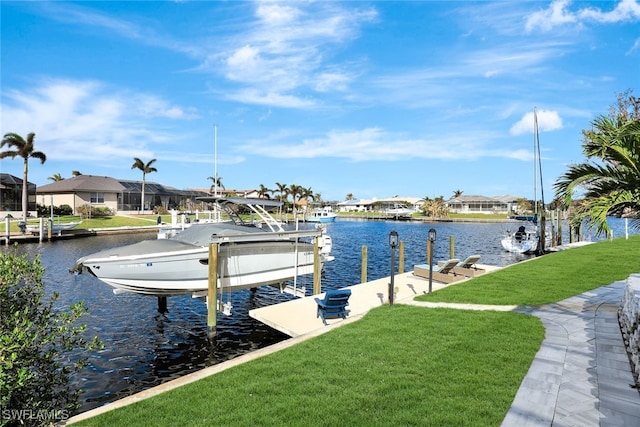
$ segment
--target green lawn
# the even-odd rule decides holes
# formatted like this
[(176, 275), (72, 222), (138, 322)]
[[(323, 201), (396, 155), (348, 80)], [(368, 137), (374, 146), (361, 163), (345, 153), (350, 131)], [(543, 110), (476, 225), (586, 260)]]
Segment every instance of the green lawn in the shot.
[(488, 274), (438, 291), (428, 295), (419, 296), (416, 300), (427, 301), (509, 305), (537, 305), (559, 301), (567, 298), (626, 278), (632, 273), (640, 272), (640, 236), (634, 235), (627, 240), (621, 238), (597, 243), (543, 256), (531, 261), (519, 263), (495, 273)]
[[(251, 426), (255, 425), (374, 426), (404, 425), (497, 426), (502, 421), (543, 339), (545, 329), (537, 318), (511, 312), (469, 311), (395, 305), (375, 308), (360, 320), (283, 350), (157, 396), (85, 421), (81, 425), (93, 426), (230, 425)], [(495, 304), (537, 305), (557, 301), (623, 279), (640, 270), (640, 236), (631, 236), (628, 240), (617, 239), (551, 254), (458, 284), (418, 298), (422, 300)]]
[(361, 320), (291, 347), (160, 395), (82, 422), (82, 426), (210, 426), (227, 425), (250, 426), (338, 426), (444, 425), (453, 426), (497, 426), (505, 416), (544, 336), (544, 330), (539, 320), (523, 314), (498, 312), (476, 312), (446, 309), (427, 309), (409, 306), (397, 305), (380, 307), (371, 311)]

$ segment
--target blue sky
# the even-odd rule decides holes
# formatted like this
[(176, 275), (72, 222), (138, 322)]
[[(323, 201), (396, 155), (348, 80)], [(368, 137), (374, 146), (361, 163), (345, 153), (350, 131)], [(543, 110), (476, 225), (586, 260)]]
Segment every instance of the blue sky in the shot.
[[(479, 2), (463, 1), (309, 1), (281, 2), (269, 1), (78, 2), (2, 1), (1, 6), (1, 99), (0, 132), (36, 133), (36, 149), (47, 153), (47, 162), (30, 161), (29, 181), (45, 186), (56, 172), (68, 178), (73, 170), (123, 179), (141, 179), (140, 171), (131, 169), (134, 156), (146, 161), (157, 158), (148, 180), (180, 188), (209, 188), (214, 171), (214, 126), (217, 130), (217, 171), (227, 189), (274, 188), (276, 182), (310, 187), (325, 200), (344, 200), (347, 193), (361, 199), (404, 196), (449, 198), (456, 189), (468, 195), (533, 197), (533, 108), (537, 108), (546, 201), (553, 197), (552, 185), (570, 163), (583, 161), (581, 133), (597, 115), (606, 114), (619, 93), (631, 89), (640, 96), (640, 3), (636, 0), (590, 2), (586, 1)], [(0, 171), (21, 177), (22, 164), (18, 158), (1, 160)]]

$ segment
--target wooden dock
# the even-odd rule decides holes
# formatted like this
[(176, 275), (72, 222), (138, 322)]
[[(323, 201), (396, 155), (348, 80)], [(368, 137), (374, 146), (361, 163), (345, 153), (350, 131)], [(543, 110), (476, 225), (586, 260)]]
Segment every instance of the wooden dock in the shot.
[[(354, 320), (361, 317), (371, 309), (388, 303), (390, 276), (381, 279), (346, 287), (352, 291), (348, 306), (349, 314), (346, 320), (340, 318), (327, 320), (328, 326), (324, 325), (321, 319), (317, 317), (317, 305), (314, 298), (319, 296), (309, 296), (248, 311), (251, 317), (267, 325), (292, 337), (296, 337), (338, 324)], [(394, 275), (394, 285), (395, 291), (394, 302), (399, 303), (411, 300), (416, 296), (428, 293), (429, 287), (429, 280), (413, 275), (413, 271)], [(446, 284), (432, 280), (432, 292), (468, 280), (464, 279), (453, 284)], [(478, 267), (487, 270), (486, 274), (500, 268), (495, 266), (478, 265)]]
[(61, 240), (67, 240), (88, 237), (106, 235), (159, 232), (157, 226), (141, 227), (130, 227), (105, 228), (95, 229), (76, 229), (64, 230), (60, 233), (52, 233), (50, 240), (46, 232), (42, 238), (38, 234), (28, 233), (23, 234), (19, 233), (11, 233), (8, 237), (6, 233), (0, 233), (0, 245), (9, 245), (15, 243), (34, 243)]

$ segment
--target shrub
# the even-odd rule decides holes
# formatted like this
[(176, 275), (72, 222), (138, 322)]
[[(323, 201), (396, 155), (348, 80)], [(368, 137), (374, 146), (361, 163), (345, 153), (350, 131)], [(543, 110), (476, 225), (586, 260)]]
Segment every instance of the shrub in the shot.
[(168, 209), (163, 206), (156, 206), (153, 211), (154, 211), (155, 214), (162, 215), (168, 215), (169, 213)]
[(112, 210), (108, 207), (104, 206), (100, 206), (98, 207), (87, 204), (77, 207), (77, 212), (82, 218), (103, 217), (112, 216), (113, 214)]
[[(73, 213), (73, 209), (70, 205), (66, 204), (61, 204), (57, 209), (58, 211), (57, 214), (63, 216), (72, 215)], [(54, 210), (54, 214), (56, 210), (56, 209), (55, 207)]]
[[(67, 204), (64, 204), (60, 206), (53, 206), (53, 214), (62, 216), (69, 215), (73, 215), (73, 210), (71, 206)], [(51, 214), (51, 205), (37, 205), (37, 211), (38, 217), (49, 217)]]
[(78, 325), (77, 320), (88, 312), (82, 301), (73, 305), (66, 311), (54, 309), (53, 305), (58, 297), (57, 293), (45, 299), (43, 278), (44, 270), (38, 257), (32, 261), (16, 252), (0, 253), (0, 425), (42, 425), (66, 420), (79, 406), (78, 399), (80, 391), (73, 388), (70, 383), (70, 375), (86, 366), (86, 358), (78, 355), (81, 351), (97, 349), (102, 344), (95, 338), (88, 342), (84, 337), (85, 325)]

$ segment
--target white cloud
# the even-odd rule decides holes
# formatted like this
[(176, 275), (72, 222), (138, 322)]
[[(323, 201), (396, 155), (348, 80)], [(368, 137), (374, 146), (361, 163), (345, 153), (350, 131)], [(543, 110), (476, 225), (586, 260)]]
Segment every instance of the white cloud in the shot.
[(555, 27), (567, 24), (581, 24), (585, 22), (610, 23), (629, 22), (640, 20), (640, 5), (637, 0), (621, 0), (612, 11), (605, 12), (600, 9), (589, 7), (580, 9), (575, 12), (568, 10), (572, 0), (554, 0), (547, 9), (532, 13), (527, 19), (525, 29), (530, 32), (537, 29), (548, 31)]
[(314, 107), (316, 104), (315, 100), (311, 99), (306, 99), (291, 95), (268, 91), (263, 92), (257, 89), (247, 88), (234, 92), (227, 92), (225, 95), (227, 99), (243, 103), (253, 104), (286, 108), (306, 109)]
[(605, 23), (630, 22), (640, 19), (640, 5), (637, 0), (621, 0), (611, 12), (604, 12), (599, 9), (593, 8), (587, 8), (579, 11), (578, 16), (582, 19)]
[(285, 134), (265, 142), (264, 138), (247, 144), (239, 148), (244, 152), (250, 152), (255, 155), (278, 158), (341, 158), (356, 162), (369, 161), (391, 161), (414, 160), (418, 158), (443, 160), (472, 161), (488, 157), (513, 159), (529, 161), (532, 157), (530, 152), (520, 149), (491, 148), (489, 140), (493, 139), (493, 135), (483, 135), (476, 132), (462, 132), (441, 137), (417, 139), (387, 132), (381, 128), (374, 127), (357, 130), (333, 130), (322, 136), (315, 138), (306, 138), (301, 141), (283, 142), (282, 139), (292, 139), (291, 135)]
[(35, 132), (40, 146), (50, 160), (105, 160), (123, 157), (148, 157), (152, 155), (151, 149), (147, 147), (152, 143), (172, 143), (177, 140), (176, 136), (154, 129), (154, 119), (184, 119), (194, 116), (181, 107), (172, 105), (156, 96), (114, 89), (95, 81), (55, 80), (44, 82), (28, 91), (9, 90), (3, 93), (1, 125), (3, 132), (15, 132), (21, 134)]
[(573, 23), (577, 21), (576, 16), (564, 9), (571, 3), (571, 0), (554, 0), (546, 10), (539, 11), (532, 14), (528, 17), (525, 27), (527, 31), (531, 31), (537, 28), (547, 31), (555, 26), (569, 23)]
[[(562, 119), (557, 111), (537, 110), (536, 112), (539, 131), (552, 131), (562, 129), (563, 125)], [(510, 132), (513, 135), (519, 135), (525, 133), (533, 133), (534, 127), (534, 112), (528, 112), (516, 123), (511, 127)]]
[(377, 12), (372, 9), (354, 9), (346, 10), (333, 3), (291, 3), (286, 5), (258, 2), (255, 11), (255, 19), (245, 32), (239, 32), (229, 44), (229, 48), (220, 55), (210, 56), (208, 61), (202, 64), (201, 69), (210, 69), (216, 73), (220, 71), (212, 59), (220, 59), (224, 76), (242, 87), (228, 98), (243, 102), (266, 105), (273, 101), (270, 105), (291, 108), (307, 108), (316, 104), (302, 99), (301, 93), (329, 92), (334, 90), (345, 91), (353, 79), (353, 74), (341, 71), (342, 66), (331, 63), (334, 49), (357, 38), (362, 24), (377, 19)]
[(256, 15), (265, 23), (273, 25), (281, 25), (288, 24), (295, 21), (300, 15), (300, 11), (293, 7), (284, 5), (269, 3), (260, 3), (256, 10)]

